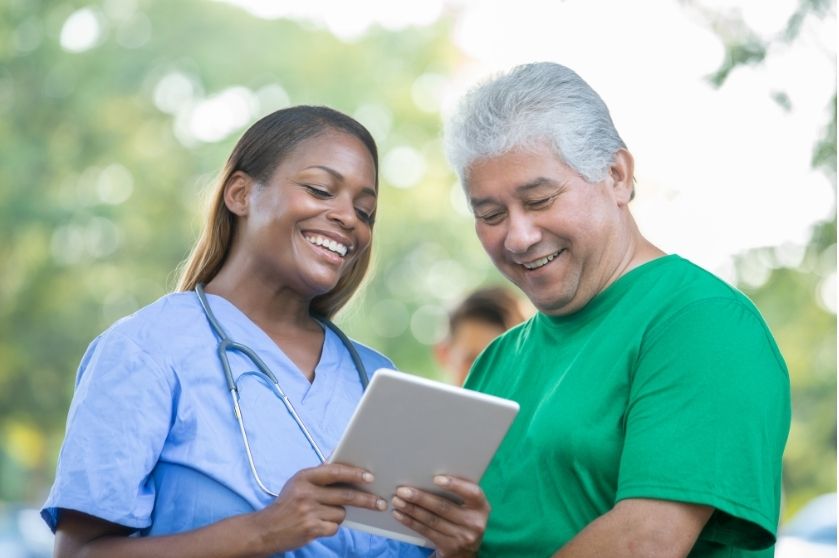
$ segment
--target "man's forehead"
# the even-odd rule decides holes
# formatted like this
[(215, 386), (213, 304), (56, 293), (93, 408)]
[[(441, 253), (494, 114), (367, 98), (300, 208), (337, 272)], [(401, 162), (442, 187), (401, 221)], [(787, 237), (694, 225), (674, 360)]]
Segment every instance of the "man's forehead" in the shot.
[(465, 180), (465, 190), (470, 204), (474, 207), (486, 203), (490, 203), (504, 197), (517, 198), (525, 198), (532, 193), (547, 189), (553, 189), (561, 185), (561, 178), (554, 175), (550, 176), (539, 174), (539, 169), (523, 169), (523, 172), (519, 172), (498, 174), (490, 173), (486, 176), (481, 175)]

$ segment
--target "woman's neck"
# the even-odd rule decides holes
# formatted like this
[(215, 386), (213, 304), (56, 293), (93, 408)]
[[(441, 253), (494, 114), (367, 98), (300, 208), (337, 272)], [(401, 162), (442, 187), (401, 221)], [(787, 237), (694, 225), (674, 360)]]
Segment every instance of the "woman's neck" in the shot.
[(289, 288), (273, 283), (258, 275), (238, 271), (242, 267), (225, 264), (219, 272), (205, 287), (208, 293), (221, 296), (233, 304), (253, 321), (267, 331), (292, 327), (307, 329), (319, 328), (310, 315), (310, 307), (311, 299), (303, 297)]

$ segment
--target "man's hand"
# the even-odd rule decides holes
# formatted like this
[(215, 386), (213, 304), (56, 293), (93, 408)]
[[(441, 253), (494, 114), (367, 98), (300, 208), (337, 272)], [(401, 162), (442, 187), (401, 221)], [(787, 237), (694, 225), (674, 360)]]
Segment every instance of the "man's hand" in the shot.
[(442, 475), (434, 478), (435, 484), (461, 498), (462, 504), (455, 503), (448, 499), (411, 487), (399, 487), (392, 502), (396, 519), (425, 537), (435, 545), (437, 558), (451, 558), (470, 557), (475, 555), (481, 543), (486, 526), (490, 507), (480, 487), (476, 483), (463, 479)]

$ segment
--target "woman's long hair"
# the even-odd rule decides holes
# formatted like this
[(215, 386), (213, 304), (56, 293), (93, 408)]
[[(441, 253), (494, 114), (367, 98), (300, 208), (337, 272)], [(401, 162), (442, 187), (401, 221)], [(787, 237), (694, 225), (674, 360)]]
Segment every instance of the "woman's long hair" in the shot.
[[(235, 172), (242, 171), (262, 184), (267, 182), (276, 168), (289, 153), (303, 141), (331, 130), (347, 133), (357, 138), (367, 147), (374, 161), (376, 186), (378, 190), (378, 155), (375, 141), (365, 127), (347, 115), (327, 107), (305, 105), (279, 110), (264, 117), (251, 126), (241, 137), (233, 150), (215, 187), (202, 233), (182, 268), (177, 287), (179, 291), (192, 291), (197, 283), (206, 283), (213, 279), (222, 267), (229, 253), (235, 231), (236, 217), (227, 207), (224, 201), (225, 186)], [(313, 299), (310, 310), (313, 314), (330, 318), (346, 303), (358, 288), (368, 269), (371, 256), (371, 245), (367, 246), (332, 290)]]

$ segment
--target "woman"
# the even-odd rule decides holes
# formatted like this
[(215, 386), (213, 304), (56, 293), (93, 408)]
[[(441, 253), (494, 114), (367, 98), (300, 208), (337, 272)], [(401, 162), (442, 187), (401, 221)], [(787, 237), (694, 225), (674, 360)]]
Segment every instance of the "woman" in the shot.
[[(341, 483), (369, 483), (370, 473), (353, 467), (320, 463), (336, 444), (362, 392), (366, 371), (392, 365), (384, 356), (356, 343), (344, 343), (326, 320), (347, 302), (367, 271), (377, 203), (378, 150), (368, 131), (354, 120), (329, 108), (301, 106), (278, 111), (257, 122), (239, 140), (220, 179), (205, 229), (186, 265), (177, 293), (170, 294), (113, 325), (92, 343), (81, 363), (55, 482), (42, 514), (56, 533), (56, 556), (218, 556), (266, 556), (286, 552), (286, 556), (426, 556), (428, 550), (339, 527), (349, 505), (384, 511), (387, 502)], [(415, 488), (392, 501), (396, 518), (436, 544), (438, 556), (471, 556), (478, 547), (489, 508), (477, 484), (443, 476), (437, 480), (463, 499), (461, 507)], [(354, 367), (353, 351), (362, 364)]]

